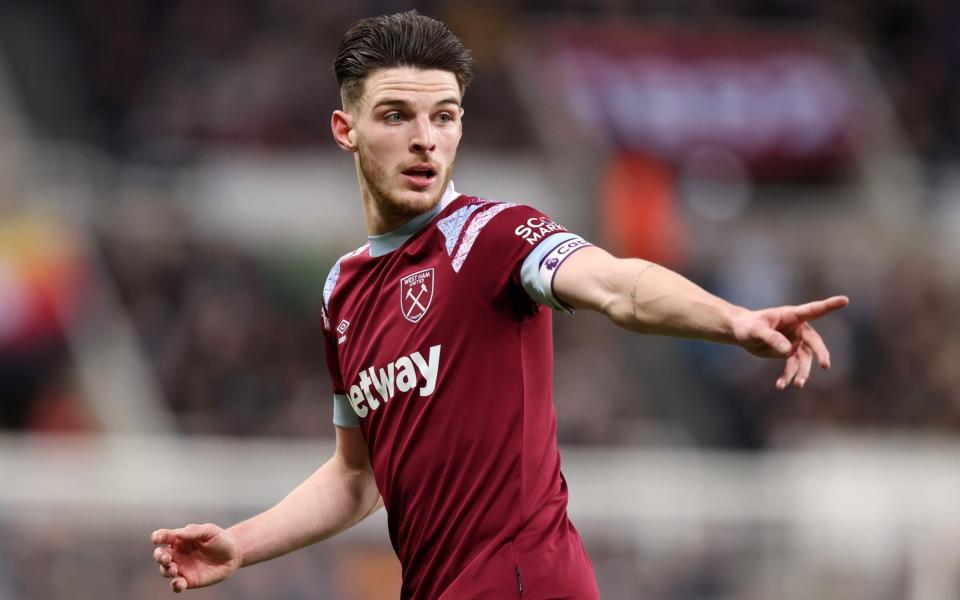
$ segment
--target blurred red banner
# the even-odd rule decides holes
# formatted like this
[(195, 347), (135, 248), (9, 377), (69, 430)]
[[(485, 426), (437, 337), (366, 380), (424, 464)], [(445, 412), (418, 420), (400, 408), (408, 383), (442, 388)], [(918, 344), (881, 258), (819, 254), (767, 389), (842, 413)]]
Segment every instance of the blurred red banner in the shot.
[(542, 81), (545, 101), (551, 105), (552, 117), (571, 120), (580, 133), (622, 149), (647, 153), (669, 161), (680, 160), (689, 153), (705, 146), (721, 147), (737, 154), (757, 176), (774, 178), (826, 174), (848, 162), (863, 102), (845, 63), (844, 53), (816, 36), (802, 32), (734, 29), (715, 31), (656, 29), (616, 25), (549, 28), (528, 39), (538, 63), (532, 73)]

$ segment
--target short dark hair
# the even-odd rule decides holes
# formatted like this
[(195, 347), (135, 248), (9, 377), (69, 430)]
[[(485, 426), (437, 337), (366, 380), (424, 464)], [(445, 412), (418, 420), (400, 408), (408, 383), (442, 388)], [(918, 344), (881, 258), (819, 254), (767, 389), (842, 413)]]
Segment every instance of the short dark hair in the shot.
[(363, 94), (364, 81), (369, 74), (377, 69), (404, 66), (425, 69), (438, 69), (452, 72), (456, 77), (462, 94), (466, 89), (472, 77), (473, 60), (469, 50), (442, 22), (412, 11), (361, 19), (352, 26), (340, 40), (333, 68), (345, 103), (355, 103)]

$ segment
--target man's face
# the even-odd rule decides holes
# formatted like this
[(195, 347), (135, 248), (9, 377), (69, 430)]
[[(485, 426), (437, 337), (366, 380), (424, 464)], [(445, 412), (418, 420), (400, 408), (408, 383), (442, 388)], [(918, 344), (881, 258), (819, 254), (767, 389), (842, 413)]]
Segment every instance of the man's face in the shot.
[(398, 224), (429, 210), (437, 204), (451, 178), (456, 152), (462, 133), (461, 93), (455, 75), (447, 71), (399, 67), (376, 70), (367, 77), (362, 98), (349, 111), (353, 117), (357, 158), (362, 185), (366, 185), (384, 222)]

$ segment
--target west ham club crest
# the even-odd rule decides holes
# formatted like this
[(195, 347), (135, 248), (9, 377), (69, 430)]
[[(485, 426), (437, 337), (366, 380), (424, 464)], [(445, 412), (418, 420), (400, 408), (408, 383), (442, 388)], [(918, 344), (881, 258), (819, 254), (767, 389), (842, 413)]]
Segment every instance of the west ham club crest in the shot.
[(411, 323), (417, 323), (425, 314), (430, 306), (434, 290), (434, 268), (428, 268), (400, 278), (400, 302), (402, 315)]

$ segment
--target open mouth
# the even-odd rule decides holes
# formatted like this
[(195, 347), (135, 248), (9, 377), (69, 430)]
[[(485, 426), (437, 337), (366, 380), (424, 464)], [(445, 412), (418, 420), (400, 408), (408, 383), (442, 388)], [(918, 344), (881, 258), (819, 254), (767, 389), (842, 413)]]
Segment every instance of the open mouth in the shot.
[(404, 170), (402, 173), (410, 183), (417, 187), (428, 187), (433, 181), (437, 174), (433, 167), (428, 165), (418, 165)]

